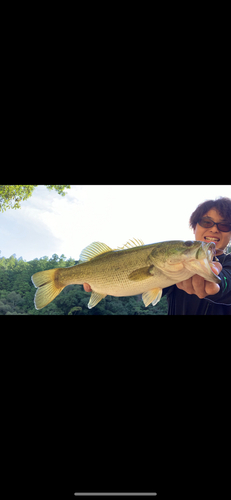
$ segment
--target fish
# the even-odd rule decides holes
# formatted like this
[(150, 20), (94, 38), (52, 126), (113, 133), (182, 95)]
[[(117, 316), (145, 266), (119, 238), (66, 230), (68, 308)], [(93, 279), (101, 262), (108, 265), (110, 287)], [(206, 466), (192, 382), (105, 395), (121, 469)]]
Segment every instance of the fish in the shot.
[(141, 295), (146, 308), (151, 302), (154, 307), (162, 297), (162, 289), (187, 279), (196, 274), (211, 282), (218, 283), (222, 280), (211, 269), (212, 261), (215, 254), (215, 244), (211, 242), (173, 240), (144, 245), (143, 240), (131, 239), (124, 246), (113, 249), (100, 242), (93, 242), (82, 250), (77, 264), (66, 268), (57, 268), (34, 273), (31, 278), (34, 285), (37, 289), (34, 300), (35, 308), (39, 311), (55, 299), (65, 287), (71, 284), (81, 285), (85, 282), (89, 284), (92, 290), (88, 305), (89, 309), (93, 308), (104, 298), (108, 295), (117, 297)]

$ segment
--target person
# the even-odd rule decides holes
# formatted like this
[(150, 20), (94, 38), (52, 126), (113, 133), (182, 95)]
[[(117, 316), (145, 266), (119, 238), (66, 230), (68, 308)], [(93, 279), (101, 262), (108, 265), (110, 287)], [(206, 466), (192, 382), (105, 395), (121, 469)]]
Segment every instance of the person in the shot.
[[(193, 230), (195, 236), (195, 240), (206, 242), (214, 241), (216, 249), (216, 259), (212, 265), (212, 270), (222, 279), (219, 284), (209, 282), (199, 275), (195, 275), (188, 279), (166, 288), (164, 288), (162, 296), (166, 295), (168, 302), (168, 315), (231, 315), (231, 254), (226, 253), (227, 247), (231, 241), (231, 199), (223, 197), (213, 200), (209, 200), (200, 204), (192, 214), (190, 218), (190, 226)], [(86, 283), (84, 283), (84, 290), (90, 293), (91, 287)]]

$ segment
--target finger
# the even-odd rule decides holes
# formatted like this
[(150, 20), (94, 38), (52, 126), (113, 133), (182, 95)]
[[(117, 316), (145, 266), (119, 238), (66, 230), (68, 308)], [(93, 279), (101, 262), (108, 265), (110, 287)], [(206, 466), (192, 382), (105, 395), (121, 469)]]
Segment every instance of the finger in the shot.
[(207, 295), (214, 295), (220, 291), (220, 287), (219, 284), (214, 283), (206, 281), (205, 284), (205, 290)]
[(192, 278), (192, 285), (194, 290), (194, 294), (196, 294), (200, 299), (204, 298), (207, 294), (205, 290), (205, 284), (206, 280), (202, 277), (198, 275), (194, 275)]
[(83, 285), (85, 291), (87, 292), (91, 292), (92, 290), (89, 284), (85, 283)]
[(210, 266), (213, 272), (218, 275), (221, 271), (222, 269), (222, 265), (219, 263), (212, 262)]
[(194, 289), (192, 285), (192, 278), (190, 278), (188, 279), (183, 281), (176, 284), (177, 287), (182, 290), (189, 294), (193, 294), (195, 293)]

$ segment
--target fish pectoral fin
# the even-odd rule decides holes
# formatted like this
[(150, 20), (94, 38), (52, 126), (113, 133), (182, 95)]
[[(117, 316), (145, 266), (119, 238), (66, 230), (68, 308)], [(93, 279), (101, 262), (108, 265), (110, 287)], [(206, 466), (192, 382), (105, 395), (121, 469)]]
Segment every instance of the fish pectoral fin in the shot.
[(148, 278), (152, 276), (153, 273), (152, 272), (154, 267), (153, 265), (145, 267), (141, 268), (140, 268), (134, 271), (128, 275), (128, 279), (134, 281), (140, 281)]
[(152, 302), (153, 307), (154, 306), (160, 301), (162, 294), (162, 288), (157, 287), (159, 288), (154, 288), (142, 294), (142, 298), (145, 306), (146, 307)]
[(102, 299), (106, 297), (107, 294), (101, 294), (96, 292), (92, 292), (89, 303), (88, 304), (88, 308), (90, 309), (96, 306)]

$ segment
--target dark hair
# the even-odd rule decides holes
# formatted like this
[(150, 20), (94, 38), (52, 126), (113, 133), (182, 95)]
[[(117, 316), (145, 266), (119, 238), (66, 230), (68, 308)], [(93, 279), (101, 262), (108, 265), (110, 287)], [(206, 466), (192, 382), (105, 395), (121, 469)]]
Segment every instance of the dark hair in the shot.
[(226, 197), (221, 197), (214, 200), (208, 200), (198, 205), (196, 209), (192, 214), (189, 221), (189, 224), (192, 229), (195, 229), (196, 225), (202, 216), (203, 217), (210, 209), (215, 208), (220, 214), (227, 222), (231, 223), (231, 199), (230, 199)]

